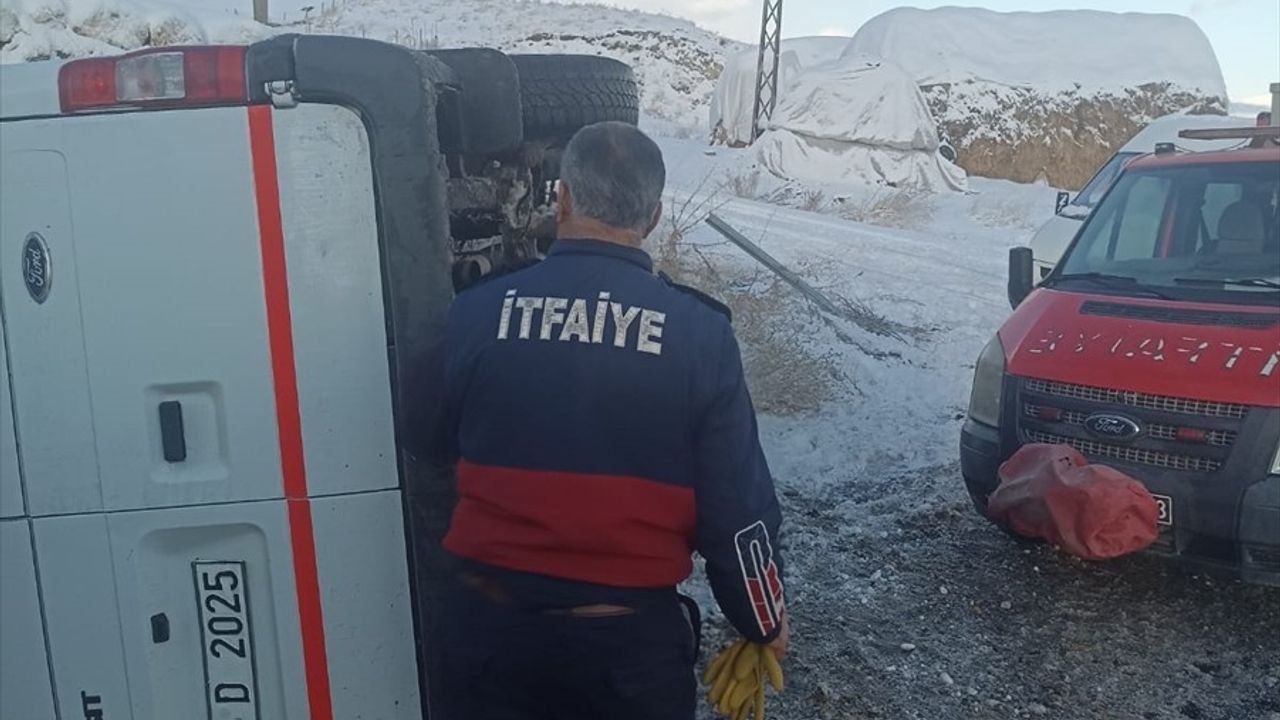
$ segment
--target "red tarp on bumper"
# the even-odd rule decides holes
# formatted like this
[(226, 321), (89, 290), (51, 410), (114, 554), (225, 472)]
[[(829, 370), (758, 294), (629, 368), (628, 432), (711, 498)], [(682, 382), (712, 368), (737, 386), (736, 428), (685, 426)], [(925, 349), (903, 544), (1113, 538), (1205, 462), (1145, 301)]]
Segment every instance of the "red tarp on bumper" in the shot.
[(1111, 467), (1089, 464), (1081, 453), (1066, 445), (1031, 444), (1023, 447), (999, 468), (1000, 484), (990, 497), (988, 511), (991, 518), (1023, 536), (1043, 539), (1076, 556), (1094, 560), (1108, 559), (1145, 549), (1155, 541), (1158, 533), (1156, 501), (1140, 482)]

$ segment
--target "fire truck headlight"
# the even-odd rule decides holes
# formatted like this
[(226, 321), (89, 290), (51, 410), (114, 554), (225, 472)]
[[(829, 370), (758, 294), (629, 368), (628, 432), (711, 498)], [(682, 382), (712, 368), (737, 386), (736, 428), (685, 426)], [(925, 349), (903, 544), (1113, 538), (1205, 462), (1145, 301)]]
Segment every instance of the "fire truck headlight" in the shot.
[(1005, 366), (1005, 352), (997, 334), (984, 348), (977, 361), (968, 414), (971, 419), (989, 426), (998, 427), (1000, 418), (1001, 395)]

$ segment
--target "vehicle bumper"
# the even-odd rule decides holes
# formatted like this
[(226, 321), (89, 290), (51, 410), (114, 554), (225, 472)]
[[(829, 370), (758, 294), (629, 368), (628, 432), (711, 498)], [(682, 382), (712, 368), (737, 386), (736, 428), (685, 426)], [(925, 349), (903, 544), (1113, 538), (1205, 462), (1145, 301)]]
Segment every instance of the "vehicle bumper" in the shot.
[(998, 469), (1004, 458), (1001, 451), (1000, 430), (968, 418), (962, 428), (960, 450), (962, 475), (969, 489), (977, 511), (985, 516), (985, 501), (998, 484)]
[[(1280, 586), (1280, 475), (1267, 475), (1255, 482), (1235, 483), (1236, 491), (1223, 493), (1221, 487), (1211, 495), (1201, 491), (1206, 478), (1181, 474), (1153, 472), (1150, 468), (1107, 463), (1144, 483), (1151, 492), (1169, 497), (1173, 502), (1173, 526), (1161, 526), (1160, 538), (1149, 552), (1174, 558), (1179, 562), (1215, 570), (1228, 570), (1250, 583)], [(1002, 436), (1002, 430), (968, 419), (962, 429), (960, 447), (962, 473), (978, 512), (984, 515), (986, 498), (998, 485), (998, 468), (1017, 446), (1016, 439)]]
[(1239, 521), (1239, 543), (1241, 547), (1241, 575), (1246, 581), (1269, 585), (1280, 586), (1280, 475), (1272, 475), (1247, 489), (1242, 500)]

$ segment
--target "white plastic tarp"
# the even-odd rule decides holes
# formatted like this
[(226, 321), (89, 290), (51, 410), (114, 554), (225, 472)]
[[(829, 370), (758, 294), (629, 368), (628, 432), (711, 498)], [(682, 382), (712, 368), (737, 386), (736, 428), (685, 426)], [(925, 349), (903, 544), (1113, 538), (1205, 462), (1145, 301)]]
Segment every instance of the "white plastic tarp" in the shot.
[[(710, 110), (710, 127), (718, 131), (718, 141), (731, 145), (745, 145), (750, 143), (759, 58), (758, 48), (753, 47), (729, 57), (712, 95)], [(802, 37), (784, 39), (781, 43), (782, 53), (779, 58), (779, 73), (778, 92), (781, 99), (789, 93), (795, 79), (801, 70), (838, 59), (849, 42), (849, 38), (837, 37)]]
[[(716, 141), (733, 146), (750, 145), (754, 107), (754, 97), (757, 79), (758, 51), (753, 49), (728, 58), (721, 76), (712, 95), (710, 106), (710, 124)], [(783, 95), (801, 67), (796, 53), (784, 51), (779, 60), (779, 94)]]
[(768, 133), (756, 142), (760, 161), (771, 172), (783, 178), (826, 183), (869, 183), (931, 191), (962, 190), (967, 185), (965, 172), (938, 155), (939, 139), (933, 118), (921, 92), (911, 78), (895, 65), (863, 57), (851, 57), (803, 70), (775, 110)]
[(1196, 22), (1185, 15), (1068, 10), (1045, 12), (997, 12), (976, 8), (943, 7), (935, 9), (895, 8), (870, 19), (857, 32), (846, 50), (847, 55), (873, 55), (896, 63), (921, 85), (975, 81), (1031, 88), (1047, 92), (1078, 89), (1086, 91), (1123, 89), (1154, 82), (1162, 82), (1226, 99), (1225, 83), (1214, 50)]

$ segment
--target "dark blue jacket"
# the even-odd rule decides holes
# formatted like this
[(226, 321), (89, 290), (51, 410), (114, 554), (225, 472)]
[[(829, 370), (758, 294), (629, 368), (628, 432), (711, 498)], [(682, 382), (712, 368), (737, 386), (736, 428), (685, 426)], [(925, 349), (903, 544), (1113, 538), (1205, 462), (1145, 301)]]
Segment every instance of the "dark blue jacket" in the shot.
[(636, 590), (674, 586), (691, 574), (693, 549), (705, 557), (711, 585), (724, 612), (743, 635), (759, 642), (775, 637), (784, 603), (778, 533), (781, 518), (772, 479), (759, 443), (756, 422), (727, 308), (695, 291), (677, 286), (654, 274), (649, 256), (640, 250), (592, 240), (560, 240), (540, 264), (486, 281), (458, 295), (450, 311), (433, 384), (442, 394), (422, 431), (423, 450), (434, 463), (457, 462), (459, 500), (444, 546), (455, 555), (483, 565), (595, 587)]

